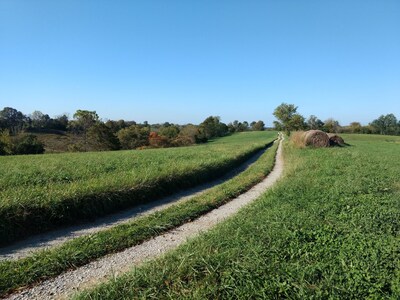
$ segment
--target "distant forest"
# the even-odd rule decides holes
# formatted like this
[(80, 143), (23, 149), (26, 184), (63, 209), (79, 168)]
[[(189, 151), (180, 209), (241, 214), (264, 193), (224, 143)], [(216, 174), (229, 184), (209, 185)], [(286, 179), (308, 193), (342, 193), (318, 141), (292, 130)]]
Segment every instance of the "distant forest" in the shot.
[[(246, 121), (240, 122), (236, 120), (227, 124), (221, 122), (219, 116), (210, 116), (198, 125), (189, 124), (181, 125), (166, 122), (162, 124), (136, 123), (135, 121), (113, 120), (102, 121), (95, 111), (77, 110), (71, 119), (65, 114), (53, 118), (39, 111), (26, 115), (14, 108), (6, 107), (0, 111), (0, 155), (31, 154), (40, 154), (46, 152), (59, 152), (100, 151), (155, 148), (187, 146), (206, 142), (211, 139), (228, 135), (236, 132), (253, 131), (261, 131), (266, 129), (263, 121), (254, 121), (250, 123)], [(335, 133), (356, 133), (394, 135), (400, 135), (400, 121), (392, 114), (382, 115), (364, 127), (358, 122), (353, 122), (346, 126), (341, 126), (338, 121), (331, 119), (322, 121), (312, 114), (307, 120), (296, 111), (298, 107), (284, 103), (275, 110), (274, 116), (283, 116), (281, 120), (289, 118), (286, 123), (275, 121), (273, 130), (282, 130), (289, 129), (296, 130), (318, 129)]]
[(232, 133), (252, 130), (257, 131), (265, 130), (264, 121), (244, 122), (235, 121), (228, 124), (222, 123), (219, 117), (215, 116), (208, 117), (199, 125), (188, 124), (184, 125), (173, 124), (168, 122), (161, 124), (150, 124), (146, 121), (141, 124), (131, 121), (120, 120), (116, 121), (110, 120), (103, 122), (95, 111), (78, 110), (73, 114), (73, 119), (69, 119), (65, 114), (53, 118), (39, 111), (34, 111), (31, 115), (26, 115), (14, 108), (6, 107), (0, 111), (0, 155), (27, 154), (38, 154), (46, 152), (57, 152), (100, 151), (155, 148), (187, 146), (206, 142), (211, 139), (228, 135)]

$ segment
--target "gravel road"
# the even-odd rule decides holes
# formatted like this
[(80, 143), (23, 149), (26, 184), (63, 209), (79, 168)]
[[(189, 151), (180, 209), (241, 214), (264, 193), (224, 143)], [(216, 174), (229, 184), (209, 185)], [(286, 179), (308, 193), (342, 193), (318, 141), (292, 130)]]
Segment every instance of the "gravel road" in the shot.
[(248, 191), (224, 205), (206, 214), (195, 220), (145, 242), (139, 245), (129, 248), (124, 251), (115, 254), (109, 255), (72, 271), (67, 272), (55, 278), (45, 281), (34, 287), (9, 296), (7, 299), (64, 299), (69, 297), (76, 292), (80, 291), (93, 285), (119, 275), (131, 269), (144, 261), (154, 258), (183, 243), (189, 238), (193, 238), (202, 232), (208, 230), (221, 221), (236, 213), (239, 209), (253, 201), (260, 196), (278, 180), (283, 171), (282, 146), (280, 141), (276, 157), (276, 162), (273, 171), (261, 182)]
[(67, 241), (81, 236), (95, 233), (112, 227), (124, 223), (128, 222), (135, 218), (161, 210), (178, 202), (185, 201), (204, 192), (209, 189), (233, 177), (242, 172), (258, 159), (266, 150), (262, 149), (242, 164), (216, 180), (188, 189), (149, 203), (137, 206), (133, 208), (98, 219), (93, 222), (71, 226), (41, 234), (35, 235), (6, 247), (0, 248), (0, 260), (13, 259), (17, 259), (25, 257), (29, 255), (33, 252), (51, 247), (57, 246)]

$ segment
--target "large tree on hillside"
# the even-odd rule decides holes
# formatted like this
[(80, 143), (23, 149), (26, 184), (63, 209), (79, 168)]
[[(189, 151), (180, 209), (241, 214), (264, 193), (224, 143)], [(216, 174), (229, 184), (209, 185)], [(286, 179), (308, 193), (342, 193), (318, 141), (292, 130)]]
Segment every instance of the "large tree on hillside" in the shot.
[(4, 107), (4, 109), (0, 111), (0, 127), (3, 129), (7, 129), (9, 130), (11, 134), (16, 134), (23, 129), (25, 123), (27, 119), (25, 115), (21, 112), (13, 108), (9, 107)]
[(31, 114), (30, 118), (32, 122), (32, 127), (39, 129), (42, 128), (46, 128), (48, 124), (49, 124), (51, 119), (48, 114), (44, 114), (40, 111), (35, 111)]
[(81, 110), (77, 110), (75, 114), (73, 116), (75, 120), (74, 120), (70, 123), (70, 127), (74, 132), (84, 134), (85, 151), (87, 150), (87, 146), (88, 142), (87, 137), (87, 133), (89, 129), (90, 128), (99, 122), (99, 117), (95, 111)]
[(305, 129), (305, 124), (304, 117), (297, 113), (297, 107), (292, 104), (283, 103), (277, 107), (274, 111), (273, 115), (279, 120), (274, 122), (275, 128), (278, 130), (285, 130), (289, 135), (291, 131), (296, 130)]

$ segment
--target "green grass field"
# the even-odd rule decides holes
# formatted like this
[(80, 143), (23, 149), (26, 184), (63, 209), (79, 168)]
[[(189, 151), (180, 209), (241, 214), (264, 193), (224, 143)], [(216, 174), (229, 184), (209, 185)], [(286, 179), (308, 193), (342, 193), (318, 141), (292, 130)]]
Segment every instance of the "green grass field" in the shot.
[[(74, 239), (57, 247), (38, 252), (22, 259), (4, 261), (0, 262), (0, 296), (15, 289), (55, 276), (67, 270), (73, 269), (110, 253), (117, 252), (137, 244), (196, 218), (236, 197), (247, 190), (260, 181), (272, 170), (277, 146), (276, 142), (252, 164), (247, 169), (236, 176), (190, 199), (149, 215), (134, 219), (134, 220), (94, 234)], [(241, 140), (249, 135), (242, 135)], [(272, 142), (272, 136), (268, 139)]]
[(104, 284), (89, 292), (80, 294), (78, 299), (134, 299), (138, 298), (165, 299), (283, 299), (400, 299), (400, 137), (357, 135), (344, 135), (345, 141), (352, 146), (340, 148), (312, 149), (297, 149), (285, 144), (285, 175), (276, 186), (257, 201), (211, 231), (191, 241), (165, 256), (136, 269), (131, 273)]
[(140, 203), (147, 202), (189, 186), (193, 186), (219, 176), (240, 163), (267, 144), (276, 136), (276, 132), (249, 132), (219, 139), (204, 145), (180, 148), (156, 149), (141, 151), (128, 151), (54, 154), (35, 156), (16, 156), (0, 157), (0, 221), (0, 244), (5, 244), (23, 235), (38, 232), (62, 225), (89, 219)]

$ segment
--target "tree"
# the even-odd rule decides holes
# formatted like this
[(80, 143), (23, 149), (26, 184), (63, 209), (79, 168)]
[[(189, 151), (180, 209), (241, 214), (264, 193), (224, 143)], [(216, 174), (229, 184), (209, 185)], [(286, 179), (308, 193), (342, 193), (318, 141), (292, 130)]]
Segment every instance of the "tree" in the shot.
[(400, 129), (397, 122), (397, 118), (392, 114), (388, 114), (386, 115), (382, 115), (377, 119), (370, 123), (375, 128), (378, 133), (385, 135), (394, 135), (400, 132), (399, 128)]
[(328, 118), (324, 123), (324, 131), (332, 133), (338, 133), (340, 131), (341, 127), (338, 121), (333, 119), (334, 118)]
[(293, 114), (291, 119), (288, 121), (288, 125), (291, 131), (293, 131), (304, 130), (306, 127), (305, 118), (299, 114)]
[(63, 114), (63, 115), (56, 116), (55, 118), (50, 120), (49, 129), (61, 130), (63, 131), (67, 130), (69, 119), (67, 114)]
[(168, 125), (164, 124), (163, 126), (159, 128), (158, 133), (159, 135), (167, 138), (171, 140), (176, 138), (178, 135), (180, 131), (179, 127), (175, 125), (172, 125), (168, 123)]
[(302, 129), (305, 127), (304, 121), (304, 117), (297, 113), (297, 107), (292, 104), (283, 103), (277, 107), (274, 111), (274, 116), (279, 120), (274, 122), (276, 130), (282, 130), (286, 131), (289, 136), (291, 131)]
[(31, 114), (30, 118), (32, 122), (32, 127), (37, 129), (46, 128), (50, 122), (51, 118), (47, 114), (43, 114), (43, 113), (39, 111), (35, 111)]
[(198, 126), (203, 130), (203, 131), (207, 139), (224, 136), (228, 133), (228, 128), (226, 124), (220, 122), (220, 117), (215, 116), (211, 116), (207, 118)]
[(75, 114), (73, 116), (76, 121), (77, 125), (81, 127), (83, 131), (87, 131), (90, 127), (94, 125), (99, 121), (99, 117), (96, 112), (97, 111), (77, 110)]
[[(104, 124), (111, 129), (113, 133), (117, 133), (120, 130), (129, 126), (125, 123), (125, 121), (121, 119), (117, 121), (109, 120)], [(134, 125), (136, 124), (131, 124)]]
[(308, 118), (307, 123), (307, 125), (309, 129), (316, 130), (322, 130), (324, 123), (314, 115), (312, 115)]
[(74, 131), (79, 134), (80, 133), (84, 135), (84, 139), (85, 151), (87, 151), (87, 143), (88, 145), (87, 135), (88, 129), (93, 126), (99, 121), (99, 117), (95, 111), (81, 110), (77, 110), (75, 114), (73, 116), (75, 120), (74, 121), (70, 123), (70, 128)]
[(2, 129), (7, 129), (11, 132), (9, 133), (14, 135), (21, 131), (27, 119), (25, 115), (21, 112), (13, 108), (9, 107), (5, 107), (4, 109), (0, 111), (0, 125)]
[(150, 128), (148, 127), (143, 127), (139, 125), (132, 125), (132, 126), (122, 129), (117, 133), (118, 138), (120, 142), (122, 149), (134, 149), (140, 147), (149, 145), (149, 140)]
[(4, 131), (0, 131), (0, 155), (9, 155), (13, 154), (13, 146), (10, 135), (8, 130), (2, 130)]
[(18, 137), (15, 141), (14, 149), (13, 154), (41, 154), (45, 152), (44, 144), (37, 139), (37, 136), (30, 134), (26, 134), (28, 135), (22, 135)]
[(191, 145), (197, 143), (202, 143), (207, 142), (207, 139), (204, 134), (199, 127), (191, 124), (189, 124), (182, 127), (177, 137), (172, 141), (172, 145), (177, 146), (186, 146)]
[(112, 150), (117, 150), (121, 148), (119, 140), (109, 127), (108, 127), (103, 123), (99, 123), (92, 126), (88, 129), (87, 136), (90, 145), (92, 149), (97, 150), (103, 151)]
[(265, 125), (263, 121), (260, 120), (256, 122), (252, 122), (251, 125), (253, 131), (263, 131), (265, 129)]
[(358, 122), (351, 122), (349, 126), (349, 131), (352, 133), (361, 133), (362, 129), (362, 125)]
[(170, 141), (167, 137), (159, 135), (157, 132), (150, 132), (149, 139), (149, 145), (152, 147), (160, 148), (162, 147), (166, 147), (169, 145), (169, 141)]

